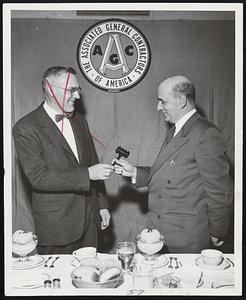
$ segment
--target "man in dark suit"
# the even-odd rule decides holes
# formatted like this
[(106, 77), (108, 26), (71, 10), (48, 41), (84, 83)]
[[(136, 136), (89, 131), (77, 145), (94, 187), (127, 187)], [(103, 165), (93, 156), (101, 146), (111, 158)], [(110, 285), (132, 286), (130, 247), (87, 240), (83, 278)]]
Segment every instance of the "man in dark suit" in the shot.
[(38, 239), (38, 253), (43, 254), (65, 254), (84, 246), (97, 246), (97, 236), (98, 228), (103, 229), (109, 225), (110, 219), (103, 180), (107, 179), (113, 171), (113, 166), (106, 164), (99, 164), (93, 142), (86, 119), (80, 114), (74, 111), (75, 101), (80, 98), (79, 93), (80, 89), (75, 70), (70, 68), (55, 66), (48, 69), (44, 74), (42, 80), (45, 101), (38, 108), (22, 118), (16, 123), (13, 129), (13, 134), (19, 161), (27, 178), (31, 184), (32, 192), (32, 208), (34, 216), (35, 228)]
[[(135, 187), (148, 186), (149, 194), (149, 209), (147, 223), (148, 228), (156, 228), (163, 234), (169, 251), (173, 253), (198, 253), (203, 249), (212, 246), (221, 246), (228, 229), (232, 205), (233, 193), (232, 181), (229, 175), (229, 165), (225, 155), (226, 148), (221, 135), (217, 128), (198, 113), (195, 107), (195, 87), (185, 76), (173, 76), (163, 81), (160, 85), (158, 91), (158, 108), (164, 115), (167, 122), (175, 126), (170, 129), (159, 153), (152, 167), (134, 167), (125, 160), (115, 160), (122, 166), (116, 165), (115, 172), (124, 176), (132, 177), (132, 181), (137, 183)], [(174, 136), (170, 138), (173, 130)]]

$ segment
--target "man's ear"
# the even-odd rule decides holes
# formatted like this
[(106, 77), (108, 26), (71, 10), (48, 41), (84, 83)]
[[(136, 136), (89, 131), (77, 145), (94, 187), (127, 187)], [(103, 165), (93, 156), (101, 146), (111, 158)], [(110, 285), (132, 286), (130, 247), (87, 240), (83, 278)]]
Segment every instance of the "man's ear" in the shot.
[(180, 95), (178, 100), (178, 104), (181, 109), (185, 108), (186, 104), (187, 104), (187, 100), (185, 95)]
[(47, 78), (45, 80), (45, 86), (47, 94), (52, 98), (54, 98), (53, 95), (53, 93), (52, 93), (50, 84)]

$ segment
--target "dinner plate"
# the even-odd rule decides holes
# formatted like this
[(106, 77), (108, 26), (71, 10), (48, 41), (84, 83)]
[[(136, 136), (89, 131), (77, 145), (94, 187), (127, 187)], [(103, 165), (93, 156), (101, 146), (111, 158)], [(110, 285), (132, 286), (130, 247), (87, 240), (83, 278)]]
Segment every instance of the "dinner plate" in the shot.
[(35, 278), (30, 278), (29, 280), (24, 278), (17, 280), (19, 279), (13, 278), (15, 279), (14, 281), (13, 288), (18, 289), (34, 289), (39, 288), (44, 286), (44, 281), (48, 279), (50, 279), (50, 275), (46, 273), (40, 273), (42, 274), (38, 274)]
[(196, 265), (202, 268), (216, 270), (223, 270), (229, 268), (231, 265), (228, 261), (227, 259), (223, 258), (221, 263), (220, 264), (216, 266), (210, 265), (205, 264), (201, 256), (196, 258), (195, 263)]
[(34, 256), (30, 256), (26, 261), (21, 261), (17, 258), (13, 258), (13, 261), (12, 268), (16, 270), (23, 270), (28, 269), (35, 268), (42, 265), (43, 264), (45, 260), (43, 256), (35, 255)]

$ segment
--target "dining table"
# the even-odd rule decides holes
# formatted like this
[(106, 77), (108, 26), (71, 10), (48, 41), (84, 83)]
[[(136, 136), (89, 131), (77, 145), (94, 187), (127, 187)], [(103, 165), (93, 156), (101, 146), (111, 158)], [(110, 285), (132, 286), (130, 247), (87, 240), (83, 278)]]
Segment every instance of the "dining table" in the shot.
[[(13, 258), (13, 263), (11, 279), (12, 295), (99, 295), (178, 295), (187, 294), (191, 295), (204, 294), (213, 294), (226, 295), (233, 294), (235, 287), (235, 269), (234, 254), (223, 254), (223, 261), (217, 266), (211, 266), (204, 264), (201, 254), (164, 254), (157, 256), (154, 265), (146, 263), (145, 258), (140, 253), (136, 253), (134, 261), (139, 262), (146, 266), (149, 275), (153, 281), (160, 276), (167, 275), (173, 275), (180, 278), (180, 288), (164, 288), (149, 286), (146, 281), (146, 270), (144, 270), (142, 276), (133, 272), (124, 272), (124, 280), (122, 284), (115, 288), (102, 289), (100, 288), (77, 288), (73, 283), (71, 276), (72, 271), (80, 264), (72, 255), (34, 255), (35, 264), (25, 267), (18, 267), (17, 258)], [(117, 260), (116, 254), (97, 253), (97, 258), (101, 260)]]

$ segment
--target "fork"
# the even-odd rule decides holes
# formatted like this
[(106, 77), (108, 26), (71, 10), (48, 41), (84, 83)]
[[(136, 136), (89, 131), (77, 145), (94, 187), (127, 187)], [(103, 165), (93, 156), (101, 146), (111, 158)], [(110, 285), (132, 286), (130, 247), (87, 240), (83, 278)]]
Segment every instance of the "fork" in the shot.
[(52, 259), (51, 255), (45, 262), (44, 267), (48, 267), (48, 264), (47, 264), (50, 259)]
[(176, 257), (174, 257), (174, 259), (176, 263), (175, 269), (178, 269), (179, 267), (178, 262), (178, 258)]
[(51, 265), (48, 267), (53, 268), (54, 268), (54, 265), (55, 261), (59, 259), (61, 257), (57, 256), (53, 261)]
[(172, 263), (173, 257), (170, 257), (170, 263), (168, 267), (169, 268), (173, 268)]

